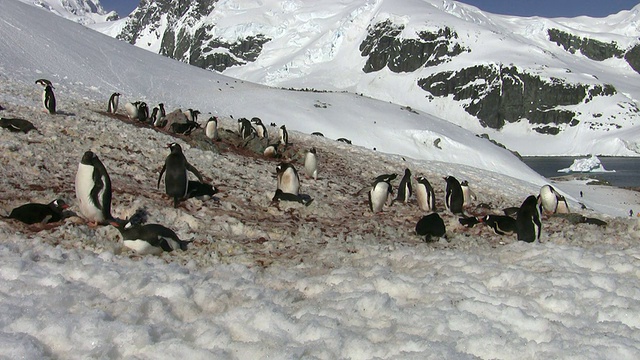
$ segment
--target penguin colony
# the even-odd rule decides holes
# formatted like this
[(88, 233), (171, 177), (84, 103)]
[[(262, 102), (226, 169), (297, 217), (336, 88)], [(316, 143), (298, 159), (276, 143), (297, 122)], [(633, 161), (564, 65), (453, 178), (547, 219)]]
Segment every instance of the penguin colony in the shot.
[[(93, 225), (114, 225), (122, 236), (124, 245), (140, 254), (158, 254), (164, 251), (185, 250), (190, 242), (178, 238), (174, 231), (160, 224), (145, 224), (129, 219), (122, 220), (113, 217), (111, 210), (112, 191), (111, 180), (106, 167), (95, 152), (86, 151), (78, 163), (75, 182), (77, 203), (81, 216)], [(518, 240), (529, 242), (539, 240), (542, 228), (542, 211), (549, 213), (560, 213), (569, 212), (565, 198), (549, 185), (542, 187), (539, 197), (529, 196), (518, 208), (515, 216), (492, 214), (468, 215), (469, 209), (477, 198), (471, 191), (467, 181), (460, 182), (451, 175), (444, 177), (444, 206), (447, 216), (459, 216), (461, 226), (472, 227), (477, 224), (485, 225), (500, 236), (514, 234)], [(428, 242), (447, 237), (446, 224), (437, 211), (435, 189), (424, 175), (413, 177), (410, 169), (405, 169), (394, 199), (393, 183), (398, 174), (384, 174), (378, 176), (372, 181), (368, 196), (369, 211), (376, 217), (388, 206), (411, 206), (416, 202), (418, 211), (427, 214), (417, 219), (414, 232)], [(179, 208), (181, 203), (192, 197), (211, 199), (218, 191), (214, 186), (207, 184), (198, 170), (190, 164), (179, 143), (175, 142), (168, 145), (169, 153), (159, 173), (157, 184), (158, 189), (164, 176), (164, 194), (170, 198), (170, 204), (175, 208)], [(153, 127), (165, 126), (167, 131), (186, 136), (198, 129), (212, 142), (220, 141), (217, 117), (211, 116), (202, 128), (197, 122), (199, 111), (191, 109), (185, 112), (177, 111), (169, 120), (163, 104), (159, 104), (149, 117), (147, 104), (137, 101), (126, 103), (125, 110), (129, 119)], [(298, 203), (306, 207), (313, 203), (313, 198), (299, 191), (303, 184), (291, 158), (286, 158), (275, 166), (275, 192), (272, 198), (272, 205), (277, 207), (280, 202)], [(259, 142), (264, 150), (263, 156), (281, 158), (281, 153), (291, 145), (285, 125), (278, 127), (277, 142), (271, 145), (267, 129), (259, 118), (249, 120), (242, 118), (238, 120), (237, 136), (243, 140), (242, 145), (247, 147), (250, 141)], [(43, 224), (60, 222), (70, 215), (63, 200), (57, 199), (48, 204), (27, 204), (16, 208), (6, 217), (30, 224)], [(318, 152), (315, 147), (304, 151), (303, 161), (305, 180), (318, 182)], [(55, 98), (45, 101), (48, 87), (52, 94), (53, 85), (43, 78), (36, 82), (44, 87), (43, 104), (50, 114), (55, 114)], [(107, 113), (118, 114), (119, 93), (114, 93), (108, 100)], [(177, 125), (191, 124), (191, 132), (176, 131)], [(9, 130), (27, 132), (36, 127), (29, 123), (25, 130), (14, 130), (7, 125)], [(189, 180), (189, 171), (199, 180)], [(593, 221), (599, 225), (607, 225)]]

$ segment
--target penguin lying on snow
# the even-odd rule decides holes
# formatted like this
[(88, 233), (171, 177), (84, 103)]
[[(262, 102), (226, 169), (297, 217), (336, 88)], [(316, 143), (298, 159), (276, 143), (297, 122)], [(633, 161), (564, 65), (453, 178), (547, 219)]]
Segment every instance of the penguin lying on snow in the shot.
[(43, 223), (43, 224), (61, 221), (64, 217), (64, 210), (70, 207), (61, 199), (56, 199), (48, 204), (32, 203), (25, 204), (13, 209), (7, 218), (14, 219), (27, 224)]
[(481, 222), (488, 226), (492, 228), (496, 234), (500, 235), (504, 235), (513, 233), (517, 231), (516, 224), (516, 219), (508, 216), (498, 215), (486, 215), (485, 217), (481, 218)]
[(41, 134), (42, 134), (30, 121), (22, 119), (16, 118), (0, 118), (0, 127), (7, 129), (12, 132), (20, 132), (27, 133), (32, 130), (34, 130)]
[(78, 200), (81, 214), (93, 223), (100, 224), (104, 224), (112, 219), (111, 210), (112, 191), (110, 178), (105, 167), (96, 155), (91, 151), (86, 151), (83, 156), (78, 166), (75, 183), (76, 196)]
[(188, 180), (188, 186), (186, 198), (197, 198), (201, 200), (208, 200), (219, 191), (215, 187), (209, 184), (203, 183), (198, 181)]
[(187, 246), (193, 240), (185, 241), (180, 239), (173, 230), (159, 224), (134, 224), (130, 221), (123, 224), (115, 221), (110, 223), (117, 228), (123, 237), (123, 245), (142, 255), (150, 254), (154, 255), (158, 255), (165, 251), (170, 252), (174, 250), (187, 250)]
[(308, 207), (314, 200), (308, 195), (304, 194), (298, 194), (284, 193), (281, 189), (277, 189), (272, 199), (272, 202), (281, 201), (285, 201), (298, 202)]
[(421, 218), (417, 223), (415, 229), (417, 235), (421, 236), (425, 236), (425, 242), (433, 242), (432, 238), (435, 237), (439, 238), (442, 237), (446, 238), (446, 228), (444, 222), (440, 216), (436, 213), (432, 213)]
[(165, 185), (166, 194), (173, 198), (173, 204), (174, 208), (177, 208), (179, 202), (187, 198), (188, 192), (188, 176), (187, 171), (192, 172), (200, 181), (204, 183), (203, 177), (195, 167), (188, 163), (180, 145), (176, 143), (172, 143), (167, 146), (172, 151), (167, 157), (159, 175), (157, 186), (158, 189), (163, 175), (166, 170)]

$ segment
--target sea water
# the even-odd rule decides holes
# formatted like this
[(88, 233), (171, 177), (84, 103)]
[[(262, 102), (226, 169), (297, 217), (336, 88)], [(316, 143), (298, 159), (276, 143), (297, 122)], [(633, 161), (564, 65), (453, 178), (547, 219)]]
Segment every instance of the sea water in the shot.
[(567, 173), (558, 172), (558, 170), (568, 168), (572, 165), (575, 159), (584, 159), (589, 157), (566, 157), (523, 157), (523, 161), (535, 171), (547, 178), (563, 176), (570, 174), (583, 174), (596, 179), (606, 181), (613, 186), (620, 187), (640, 187), (640, 157), (610, 157), (598, 156), (605, 170), (610, 171), (615, 170), (615, 172), (607, 172), (603, 173), (599, 172), (577, 173), (573, 172)]

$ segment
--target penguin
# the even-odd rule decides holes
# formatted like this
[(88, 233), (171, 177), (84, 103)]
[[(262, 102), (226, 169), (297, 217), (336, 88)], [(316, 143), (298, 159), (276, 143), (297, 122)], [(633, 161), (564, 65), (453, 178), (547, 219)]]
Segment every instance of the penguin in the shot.
[(167, 125), (166, 112), (164, 108), (164, 104), (163, 103), (159, 103), (158, 105), (159, 113), (156, 117), (153, 123), (153, 126), (158, 127), (164, 127)]
[(158, 107), (154, 107), (149, 118), (149, 123), (153, 124), (155, 126), (156, 122), (157, 124), (159, 109)]
[(439, 238), (443, 237), (446, 238), (446, 228), (443, 219), (435, 212), (428, 215), (422, 217), (417, 223), (415, 229), (416, 234), (420, 236), (425, 236), (425, 242), (432, 242), (434, 237)]
[(0, 127), (4, 128), (12, 132), (22, 132), (26, 134), (30, 131), (34, 130), (41, 134), (42, 134), (30, 121), (22, 119), (16, 118), (0, 118)]
[(481, 218), (481, 222), (493, 229), (495, 233), (499, 235), (503, 235), (510, 234), (516, 232), (516, 219), (509, 216), (498, 215), (494, 215), (490, 214), (485, 216)]
[(390, 195), (393, 193), (392, 188), (390, 181), (395, 179), (396, 174), (390, 175), (385, 174), (377, 177), (371, 189), (368, 194), (370, 209), (373, 213), (377, 213), (382, 211), (383, 207), (388, 200)]
[(50, 81), (45, 79), (38, 79), (35, 83), (43, 86), (42, 102), (45, 109), (50, 114), (56, 114), (56, 101), (55, 96), (53, 91), (54, 87)]
[(115, 114), (117, 111), (119, 103), (119, 98), (121, 94), (116, 92), (115, 92), (111, 94), (111, 95), (108, 102), (108, 107), (107, 112), (110, 113)]
[(43, 224), (61, 221), (64, 217), (63, 211), (69, 207), (62, 199), (56, 199), (48, 204), (32, 203), (25, 204), (13, 209), (7, 218), (14, 219), (27, 224), (43, 223)]
[(304, 165), (305, 171), (308, 177), (312, 178), (317, 181), (317, 153), (315, 147), (312, 147), (305, 155)]
[(477, 224), (481, 222), (481, 220), (474, 216), (469, 216), (471, 217), (463, 217), (459, 218), (459, 223), (464, 226), (468, 228), (472, 228), (473, 227)]
[(147, 121), (149, 117), (149, 113), (148, 106), (145, 102), (140, 102), (137, 106), (137, 117), (138, 121), (142, 122), (146, 122)]
[(282, 189), (277, 189), (272, 199), (272, 202), (281, 201), (285, 201), (298, 202), (308, 207), (313, 201), (313, 199), (307, 195), (302, 194), (294, 195), (296, 194), (286, 193), (281, 190)]
[(167, 157), (159, 175), (157, 186), (159, 188), (162, 177), (166, 170), (165, 185), (166, 194), (173, 198), (173, 205), (176, 209), (179, 203), (179, 202), (187, 197), (188, 193), (188, 171), (192, 172), (201, 182), (204, 182), (202, 176), (195, 167), (188, 163), (180, 145), (176, 143), (172, 143), (167, 146), (172, 151)]
[(256, 134), (256, 131), (249, 120), (245, 118), (242, 118), (238, 120), (240, 124), (240, 134), (243, 140), (248, 138), (251, 136)]
[(279, 143), (275, 144), (272, 144), (267, 146), (263, 152), (263, 155), (266, 157), (271, 158), (275, 158), (280, 157), (280, 153), (279, 155), (278, 150)]
[(555, 213), (558, 205), (558, 194), (554, 188), (550, 185), (545, 185), (541, 187), (540, 192), (538, 196), (538, 203), (543, 211), (550, 213)]
[(277, 189), (281, 190), (285, 193), (293, 194), (294, 195), (298, 195), (299, 193), (300, 182), (298, 174), (295, 168), (292, 164), (283, 162), (276, 166), (277, 184)]
[(180, 240), (174, 231), (160, 224), (143, 224), (133, 225), (130, 221), (123, 225), (115, 222), (110, 223), (118, 229), (122, 236), (124, 246), (133, 250), (142, 255), (160, 255), (164, 251), (169, 252), (176, 250), (187, 250), (187, 245), (193, 241)]
[(435, 204), (435, 196), (434, 189), (426, 178), (422, 176), (416, 177), (417, 184), (415, 192), (419, 208), (423, 211), (436, 211)]
[(128, 101), (125, 105), (125, 110), (130, 120), (137, 119), (138, 117), (138, 107), (141, 101), (137, 101), (132, 103)]
[(312, 132), (311, 135), (322, 137), (324, 137), (324, 134), (320, 132)]
[(188, 183), (187, 195), (186, 198), (191, 198), (195, 197), (201, 200), (208, 200), (219, 191), (215, 187), (209, 184), (204, 183), (197, 181), (189, 180)]
[(266, 128), (262, 122), (260, 118), (255, 117), (251, 119), (251, 122), (255, 124), (255, 128), (257, 136), (262, 139), (268, 139), (268, 132)]
[(406, 204), (411, 196), (413, 192), (411, 181), (411, 171), (406, 167), (404, 174), (398, 187), (398, 191), (397, 196), (395, 200)]
[(443, 179), (446, 181), (446, 190), (445, 203), (446, 209), (455, 214), (463, 214), (463, 206), (464, 200), (463, 195), (462, 188), (459, 182), (454, 176), (448, 176)]
[(561, 214), (568, 214), (570, 213), (569, 209), (568, 204), (565, 197), (562, 195), (558, 194), (557, 197), (558, 202), (556, 208), (556, 212), (554, 213)]
[(184, 113), (187, 118), (188, 122), (197, 122), (198, 115), (201, 113), (199, 110), (194, 110), (190, 108), (184, 112)]
[(472, 200), (476, 200), (477, 198), (476, 194), (470, 189), (469, 184), (467, 180), (465, 180), (460, 183), (463, 194), (463, 207), (468, 206), (470, 206)]
[(539, 242), (542, 226), (540, 216), (540, 210), (538, 206), (536, 196), (532, 195), (526, 198), (517, 212), (516, 225), (517, 239), (520, 241), (533, 242), (537, 239)]
[(91, 151), (86, 151), (83, 156), (78, 166), (75, 182), (75, 186), (76, 196), (78, 200), (81, 214), (88, 219), (90, 223), (103, 224), (112, 219), (111, 210), (112, 190), (111, 185), (111, 181), (106, 169), (96, 154)]
[(286, 146), (290, 143), (289, 142), (288, 132), (285, 125), (282, 125), (279, 129), (279, 134), (280, 144)]
[(218, 127), (218, 122), (217, 117), (213, 116), (208, 119), (208, 120), (205, 126), (205, 133), (206, 137), (213, 141), (217, 141), (219, 140)]
[(352, 141), (348, 139), (344, 138), (339, 138), (335, 141), (342, 142), (348, 144), (352, 144)]

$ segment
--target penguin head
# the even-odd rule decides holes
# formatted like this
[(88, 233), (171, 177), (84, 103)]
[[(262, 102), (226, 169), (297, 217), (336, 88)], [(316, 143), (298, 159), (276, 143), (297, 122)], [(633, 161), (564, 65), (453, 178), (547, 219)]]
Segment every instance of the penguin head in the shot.
[(409, 177), (411, 176), (411, 172), (410, 169), (406, 168), (405, 171), (405, 176), (409, 176)]
[(207, 123), (209, 122), (213, 122), (217, 124), (217, 117), (213, 116), (209, 118), (207, 122)]
[(469, 184), (467, 180), (465, 180), (460, 183), (462, 187), (463, 186), (469, 186)]
[(316, 153), (316, 149), (317, 148), (313, 147), (308, 151), (311, 153), (315, 155)]
[(60, 199), (55, 199), (48, 205), (51, 207), (56, 209), (63, 210), (69, 208), (69, 206), (64, 200)]
[(117, 92), (116, 92), (111, 95), (114, 97), (119, 97), (121, 94)]
[(50, 81), (46, 79), (39, 79), (34, 82), (37, 84), (39, 84), (46, 88), (47, 86), (52, 88), (53, 90), (54, 88), (51, 82), (52, 81)]
[(283, 124), (280, 128), (280, 129), (285, 130), (286, 130), (286, 126), (284, 125)]
[(89, 165), (92, 164), (93, 160), (93, 159), (97, 157), (91, 150), (85, 152), (81, 160), (81, 163), (85, 165)]
[(171, 143), (166, 146), (171, 150), (171, 153), (182, 153), (182, 149), (180, 145), (177, 143)]
[(250, 121), (257, 125), (262, 125), (262, 123), (261, 119), (257, 117), (253, 117)]

